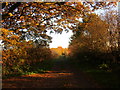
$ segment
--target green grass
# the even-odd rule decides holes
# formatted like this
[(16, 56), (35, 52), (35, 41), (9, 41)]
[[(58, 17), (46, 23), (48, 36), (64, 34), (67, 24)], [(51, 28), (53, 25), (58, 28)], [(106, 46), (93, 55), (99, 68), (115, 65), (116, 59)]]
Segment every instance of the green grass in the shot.
[[(120, 84), (118, 75), (116, 73), (103, 71), (99, 70), (93, 70), (95, 71), (87, 72), (87, 73), (92, 76), (95, 80), (103, 86), (109, 88), (120, 88), (119, 84)], [(97, 71), (97, 72), (96, 73), (96, 71)], [(99, 72), (98, 73), (98, 71), (99, 71)]]
[(98, 81), (98, 85), (99, 83), (102, 87), (107, 88), (120, 88), (120, 84), (119, 73), (118, 72), (110, 71), (105, 70), (101, 69), (98, 68), (96, 64), (96, 66), (89, 63), (82, 63), (78, 62), (80, 63), (77, 62), (77, 63), (74, 61), (71, 62), (73, 66), (79, 70), (83, 71), (84, 72), (88, 75), (92, 77), (97, 83)]
[(17, 68), (22, 71), (21, 72), (17, 72), (17, 73), (12, 72), (2, 77), (3, 79), (7, 79), (7, 78), (19, 76), (24, 75), (28, 75), (38, 73), (44, 73), (49, 70), (51, 70), (52, 66), (53, 66), (54, 62), (53, 60), (45, 60), (45, 61), (34, 64), (31, 66), (26, 66), (28, 65), (24, 66), (29, 68), (24, 70), (23, 68)]

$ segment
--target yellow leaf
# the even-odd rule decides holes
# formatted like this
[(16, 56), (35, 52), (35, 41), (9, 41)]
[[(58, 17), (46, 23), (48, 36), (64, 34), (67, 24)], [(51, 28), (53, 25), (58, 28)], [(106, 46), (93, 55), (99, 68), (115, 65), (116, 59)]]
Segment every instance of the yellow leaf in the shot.
[(39, 23), (35, 24), (38, 25), (39, 25)]
[(24, 17), (25, 16), (21, 16), (20, 19), (23, 19)]
[(6, 7), (8, 4), (8, 2), (6, 2)]
[(13, 14), (11, 13), (8, 14), (11, 16), (13, 16)]
[(48, 4), (52, 4), (50, 3), (45, 3)]

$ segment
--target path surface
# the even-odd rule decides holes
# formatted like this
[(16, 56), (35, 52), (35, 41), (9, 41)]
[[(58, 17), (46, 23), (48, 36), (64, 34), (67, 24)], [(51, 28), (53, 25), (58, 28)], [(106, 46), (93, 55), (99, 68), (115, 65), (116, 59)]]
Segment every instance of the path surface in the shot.
[(45, 73), (41, 74), (24, 75), (20, 77), (13, 77), (8, 79), (4, 79), (2, 83), (3, 88), (99, 88), (99, 86), (94, 82), (93, 81), (93, 80), (87, 77), (81, 72), (79, 72), (74, 69), (68, 65), (66, 61), (60, 60), (62, 61), (57, 61), (54, 66), (53, 65), (52, 71), (49, 71)]

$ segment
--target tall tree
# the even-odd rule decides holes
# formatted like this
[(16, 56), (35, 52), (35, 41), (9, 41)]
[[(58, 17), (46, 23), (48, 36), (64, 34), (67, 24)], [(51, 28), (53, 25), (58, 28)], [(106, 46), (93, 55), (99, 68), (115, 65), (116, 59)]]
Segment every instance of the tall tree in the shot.
[(89, 52), (89, 54), (92, 54), (92, 52), (96, 52), (96, 56), (98, 51), (99, 52), (106, 53), (108, 51), (108, 47), (107, 43), (109, 42), (108, 34), (109, 36), (108, 29), (108, 23), (107, 25), (106, 21), (101, 20), (101, 19), (98, 15), (94, 14), (87, 14), (85, 17), (84, 15), (83, 22), (81, 22), (78, 26), (78, 28), (71, 38), (71, 41), (69, 49), (70, 49), (71, 53), (71, 55), (75, 56), (80, 55), (80, 52), (84, 53), (85, 52)]
[(113, 56), (116, 57), (116, 60), (119, 60), (120, 54), (119, 55), (120, 51), (120, 48), (119, 43), (120, 45), (119, 38), (120, 32), (118, 24), (119, 22), (119, 18), (117, 10), (108, 10), (110, 11), (106, 11), (104, 15), (102, 17), (105, 21), (106, 19), (106, 23), (107, 22), (109, 26), (109, 31), (108, 29), (109, 35), (109, 44), (108, 42), (109, 46), (109, 49)]

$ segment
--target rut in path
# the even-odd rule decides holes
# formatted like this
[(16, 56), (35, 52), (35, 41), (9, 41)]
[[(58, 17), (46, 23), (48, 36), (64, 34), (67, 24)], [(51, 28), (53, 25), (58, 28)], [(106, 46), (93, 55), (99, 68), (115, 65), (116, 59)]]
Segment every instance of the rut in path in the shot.
[(52, 69), (52, 71), (49, 71), (42, 74), (38, 73), (40, 74), (25, 75), (18, 77), (13, 77), (8, 79), (4, 79), (2, 83), (2, 87), (5, 88), (99, 88), (99, 86), (89, 78), (88, 78), (81, 72), (79, 72), (74, 69), (67, 64), (67, 61), (63, 60), (59, 60), (61, 61), (56, 61)]

